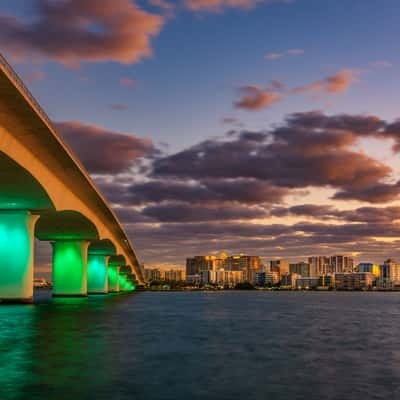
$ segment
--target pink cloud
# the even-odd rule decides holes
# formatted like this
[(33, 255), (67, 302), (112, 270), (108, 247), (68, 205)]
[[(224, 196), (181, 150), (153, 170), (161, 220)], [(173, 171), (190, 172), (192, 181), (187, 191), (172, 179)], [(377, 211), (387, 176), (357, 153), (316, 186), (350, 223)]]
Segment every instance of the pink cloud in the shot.
[(270, 90), (261, 88), (258, 86), (247, 86), (239, 88), (242, 94), (241, 99), (234, 103), (235, 107), (252, 111), (260, 110), (261, 109), (266, 108), (277, 102), (281, 100), (281, 96), (275, 91)]
[(282, 58), (285, 55), (281, 53), (269, 53), (267, 54), (266, 54), (264, 58), (270, 60), (274, 60)]
[(70, 0), (61, 1), (37, 0), (35, 3), (34, 14), (29, 22), (0, 12), (0, 46), (10, 52), (16, 57), (24, 59), (34, 57), (52, 60), (73, 67), (79, 66), (80, 62), (102, 62), (113, 61), (125, 64), (134, 63), (152, 55), (151, 38), (158, 34), (164, 22), (164, 17), (144, 11), (130, 0), (82, 0), (78, 1)]
[(351, 85), (356, 82), (358, 77), (360, 73), (360, 70), (352, 69), (344, 69), (330, 76), (318, 81), (313, 82), (309, 85), (297, 87), (291, 90), (292, 93), (310, 93), (314, 92), (337, 93), (342, 93), (348, 90)]
[(185, 7), (193, 11), (219, 12), (226, 8), (251, 9), (262, 3), (275, 3), (279, 2), (284, 3), (290, 3), (292, 0), (183, 0)]
[(45, 74), (43, 71), (37, 70), (31, 72), (24, 77), (24, 80), (29, 84), (35, 82), (33, 81), (37, 81), (45, 79)]
[(136, 85), (136, 81), (128, 78), (121, 78), (119, 82), (120, 85), (123, 86), (131, 88), (135, 86)]

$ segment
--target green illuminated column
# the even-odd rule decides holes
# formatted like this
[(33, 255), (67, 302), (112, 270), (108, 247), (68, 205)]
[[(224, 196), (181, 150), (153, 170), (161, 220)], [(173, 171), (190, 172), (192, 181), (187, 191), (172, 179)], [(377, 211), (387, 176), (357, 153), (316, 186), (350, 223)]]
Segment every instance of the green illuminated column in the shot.
[(120, 291), (120, 287), (119, 282), (120, 282), (119, 277), (119, 271), (120, 267), (118, 266), (110, 266), (109, 264), (108, 269), (108, 286), (109, 292), (118, 292)]
[(125, 274), (120, 274), (119, 277), (119, 285), (120, 291), (125, 292), (126, 290), (126, 283), (127, 283)]
[(52, 242), (53, 250), (53, 296), (87, 296), (87, 250), (89, 243), (88, 241), (80, 240), (59, 240)]
[(90, 254), (89, 252), (88, 257), (88, 294), (104, 294), (108, 293), (108, 256), (103, 255), (99, 254)]
[(28, 211), (0, 211), (0, 301), (11, 302), (31, 302), (33, 297), (33, 289), (34, 233), (34, 225), (39, 216), (35, 215), (31, 215)]

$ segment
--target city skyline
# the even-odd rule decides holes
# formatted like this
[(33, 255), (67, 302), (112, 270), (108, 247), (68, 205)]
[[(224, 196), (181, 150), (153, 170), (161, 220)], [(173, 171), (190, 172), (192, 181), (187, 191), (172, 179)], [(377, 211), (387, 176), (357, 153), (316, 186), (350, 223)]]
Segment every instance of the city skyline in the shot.
[[(304, 259), (313, 254), (347, 253), (359, 261), (381, 262), (385, 258), (399, 258), (400, 183), (398, 101), (397, 86), (400, 57), (394, 40), (400, 29), (393, 21), (400, 6), (396, 1), (386, 0), (384, 8), (372, 1), (338, 3), (309, 0), (277, 1), (209, 1), (199, 0), (134, 2), (129, 0), (81, 2), (78, 8), (73, 1), (56, 2), (41, 0), (26, 2), (5, 0), (0, 7), (0, 47), (54, 121), (59, 131), (84, 164), (123, 222), (144, 265), (182, 265), (185, 254), (214, 254), (222, 250), (230, 253), (239, 248), (245, 253), (270, 258)], [(48, 271), (50, 247), (37, 248), (43, 264), (40, 271)]]

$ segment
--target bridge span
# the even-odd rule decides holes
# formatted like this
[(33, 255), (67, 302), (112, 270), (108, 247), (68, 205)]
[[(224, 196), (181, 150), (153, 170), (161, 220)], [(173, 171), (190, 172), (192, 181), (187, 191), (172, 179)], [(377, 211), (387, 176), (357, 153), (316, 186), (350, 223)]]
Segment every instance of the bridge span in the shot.
[(77, 158), (63, 141), (46, 114), (5, 59), (0, 54), (0, 301), (31, 302), (33, 294), (34, 238), (51, 242), (53, 254), (53, 296), (85, 296), (89, 293), (105, 293), (132, 290), (137, 282), (143, 284), (143, 274), (134, 250), (121, 224), (109, 205)]

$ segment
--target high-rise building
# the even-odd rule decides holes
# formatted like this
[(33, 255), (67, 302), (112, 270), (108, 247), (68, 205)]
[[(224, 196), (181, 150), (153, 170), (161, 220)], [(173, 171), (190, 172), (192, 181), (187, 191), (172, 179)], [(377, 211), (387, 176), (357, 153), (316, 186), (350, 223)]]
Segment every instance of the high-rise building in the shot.
[(176, 282), (183, 281), (184, 279), (184, 271), (180, 269), (173, 269), (165, 271), (165, 280), (171, 282)]
[(302, 277), (315, 277), (318, 275), (315, 273), (311, 273), (310, 263), (301, 262), (297, 262), (299, 263), (293, 263), (289, 264), (289, 273), (293, 274), (297, 274), (301, 276)]
[(368, 272), (355, 272), (351, 273), (347, 272), (342, 272), (340, 273), (335, 273), (335, 288), (341, 290), (352, 290), (371, 289), (375, 282), (376, 278), (372, 273)]
[(230, 271), (243, 271), (243, 279), (248, 282), (252, 282), (254, 280), (254, 276), (255, 272), (259, 271), (261, 267), (261, 260), (259, 256), (251, 256), (243, 254), (235, 255), (227, 257), (223, 260), (222, 264), (224, 269)]
[(371, 263), (359, 263), (357, 266), (357, 272), (366, 272), (374, 274), (376, 277), (380, 277), (380, 269), (379, 265)]
[(310, 265), (310, 271), (312, 271), (312, 274), (317, 276), (326, 275), (332, 273), (333, 271), (332, 272), (330, 257), (324, 256), (314, 256), (308, 258), (308, 262)]
[(144, 271), (145, 280), (148, 282), (156, 281), (160, 281), (162, 278), (160, 269), (156, 268), (145, 268)]
[(216, 281), (219, 285), (227, 287), (233, 287), (237, 284), (243, 282), (243, 271), (233, 271), (222, 269), (220, 269), (216, 271)]
[(400, 264), (396, 263), (393, 259), (387, 259), (380, 267), (381, 272), (380, 275), (380, 280), (384, 282), (387, 282), (395, 286), (400, 285)]
[(330, 262), (332, 270), (332, 272), (336, 273), (345, 272), (353, 272), (354, 263), (353, 258), (347, 256), (341, 255), (335, 255), (330, 257)]
[(270, 263), (270, 271), (273, 272), (279, 272), (280, 274), (281, 275), (289, 273), (289, 262), (286, 260), (279, 259), (277, 260), (271, 260)]
[(199, 274), (200, 271), (207, 270), (216, 270), (216, 267), (218, 263), (217, 260), (218, 260), (216, 256), (194, 256), (194, 257), (186, 259), (186, 275), (194, 275)]

